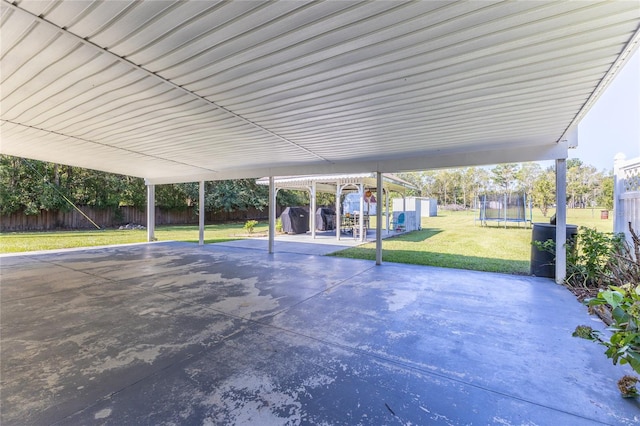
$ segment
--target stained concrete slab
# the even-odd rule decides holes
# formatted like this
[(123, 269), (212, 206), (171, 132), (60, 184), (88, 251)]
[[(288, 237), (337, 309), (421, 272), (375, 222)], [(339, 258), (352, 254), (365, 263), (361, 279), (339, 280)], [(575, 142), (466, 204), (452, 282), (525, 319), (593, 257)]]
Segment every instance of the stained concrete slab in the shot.
[(264, 251), (226, 245), (199, 246), (185, 242), (142, 245), (0, 258), (0, 344), (1, 424), (6, 425), (41, 424), (377, 424), (628, 425), (640, 423), (640, 404), (620, 397), (615, 382), (631, 369), (612, 365), (598, 345), (570, 336), (575, 325), (584, 323), (602, 327), (566, 290), (547, 279), (395, 264), (376, 266), (372, 262), (287, 252), (270, 255)]

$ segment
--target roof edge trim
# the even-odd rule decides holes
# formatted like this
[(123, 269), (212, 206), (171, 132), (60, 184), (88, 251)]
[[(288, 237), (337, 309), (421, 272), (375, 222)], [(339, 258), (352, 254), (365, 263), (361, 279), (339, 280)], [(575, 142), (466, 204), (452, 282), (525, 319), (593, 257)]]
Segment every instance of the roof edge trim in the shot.
[(415, 157), (376, 161), (314, 165), (303, 164), (290, 166), (244, 170), (230, 170), (213, 173), (184, 176), (164, 177), (144, 179), (147, 184), (165, 184), (204, 181), (251, 178), (259, 178), (267, 176), (289, 176), (319, 174), (335, 174), (372, 173), (378, 171), (385, 173), (476, 166), (489, 165), (503, 163), (540, 161), (560, 159), (566, 159), (568, 155), (568, 145), (566, 141), (552, 143), (542, 146), (514, 146), (513, 148), (485, 150), (472, 150), (460, 152), (441, 154), (436, 153)]
[(640, 45), (640, 25), (634, 34), (622, 50), (607, 72), (602, 78), (587, 100), (580, 109), (565, 131), (561, 136), (559, 141), (566, 140), (571, 132), (578, 127), (580, 122), (597, 101), (625, 65), (631, 58)]

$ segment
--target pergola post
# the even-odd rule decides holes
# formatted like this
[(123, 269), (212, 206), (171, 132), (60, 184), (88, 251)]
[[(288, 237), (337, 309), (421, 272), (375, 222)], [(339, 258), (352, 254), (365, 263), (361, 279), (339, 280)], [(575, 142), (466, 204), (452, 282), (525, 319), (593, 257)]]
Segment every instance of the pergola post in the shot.
[(407, 224), (408, 222), (406, 210), (406, 194), (403, 193), (402, 195), (403, 205), (404, 224), (404, 232), (408, 232), (408, 228)]
[(199, 185), (199, 245), (204, 245), (204, 237), (205, 215), (205, 182), (200, 180)]
[(273, 176), (269, 176), (269, 207), (268, 205), (269, 212), (268, 219), (269, 223), (268, 240), (268, 253), (270, 254), (274, 253), (275, 226), (276, 214), (276, 194)]
[(566, 276), (566, 187), (566, 159), (556, 159), (556, 236), (556, 253), (555, 274), (557, 283), (562, 284)]
[(386, 222), (386, 227), (387, 235), (390, 231), (390, 217), (389, 212), (390, 214), (389, 207), (389, 190), (388, 188), (385, 192), (385, 202)]
[(341, 191), (341, 183), (339, 180), (336, 185), (336, 203), (335, 207), (336, 215), (336, 240), (340, 241), (341, 223), (340, 199)]
[(155, 235), (155, 185), (151, 184), (147, 184), (147, 241), (151, 242), (156, 240)]
[[(376, 206), (376, 265), (381, 265), (382, 261), (382, 233), (381, 235), (382, 227), (382, 210), (379, 205), (379, 201)], [(381, 200), (382, 194), (382, 176), (381, 172), (376, 172), (376, 197), (377, 201)]]
[(359, 238), (361, 242), (365, 239), (363, 234), (364, 228), (364, 218), (363, 220), (364, 212), (364, 203), (365, 189), (364, 184), (360, 184), (360, 192), (359, 190), (360, 195), (359, 224), (358, 222), (359, 234)]

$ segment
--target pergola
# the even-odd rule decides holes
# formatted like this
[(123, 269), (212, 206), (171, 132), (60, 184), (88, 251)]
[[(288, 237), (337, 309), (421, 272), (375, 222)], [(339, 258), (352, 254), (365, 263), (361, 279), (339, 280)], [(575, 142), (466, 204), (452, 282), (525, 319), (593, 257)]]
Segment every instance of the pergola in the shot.
[[(364, 198), (365, 190), (376, 191), (378, 183), (375, 173), (361, 173), (357, 174), (344, 174), (278, 177), (274, 179), (274, 196), (281, 189), (309, 191), (310, 197), (310, 221), (311, 237), (315, 239), (316, 235), (316, 222), (315, 213), (317, 205), (316, 199), (319, 192), (331, 193), (336, 195), (335, 211), (336, 215), (336, 240), (340, 239), (341, 208), (340, 201), (342, 193), (357, 191), (360, 195), (358, 229), (358, 234), (361, 242), (365, 240), (364, 223)], [(386, 222), (385, 230), (389, 232), (390, 221), (389, 212), (389, 192), (399, 193), (404, 198), (407, 190), (416, 188), (412, 185), (392, 174), (384, 173), (382, 177), (382, 190), (385, 202)], [(269, 178), (260, 178), (257, 183), (263, 185), (269, 185)], [(275, 199), (270, 201), (275, 204)], [(376, 212), (382, 209), (378, 208)]]
[[(200, 181), (202, 200), (205, 180), (269, 177), (273, 194), (273, 177), (312, 174), (376, 173), (379, 200), (383, 173), (523, 161), (557, 160), (557, 246), (565, 245), (565, 181), (567, 149), (577, 145), (577, 125), (639, 44), (640, 9), (636, 1), (577, 2), (461, 2), (439, 1), (397, 2), (384, 1), (296, 2), (67, 1), (41, 2), (3, 0), (0, 4), (1, 58), (1, 153), (140, 177), (148, 183), (149, 239), (153, 238), (154, 184)], [(565, 252), (557, 251), (557, 280), (565, 278)], [(270, 228), (273, 232), (275, 206), (272, 202)]]

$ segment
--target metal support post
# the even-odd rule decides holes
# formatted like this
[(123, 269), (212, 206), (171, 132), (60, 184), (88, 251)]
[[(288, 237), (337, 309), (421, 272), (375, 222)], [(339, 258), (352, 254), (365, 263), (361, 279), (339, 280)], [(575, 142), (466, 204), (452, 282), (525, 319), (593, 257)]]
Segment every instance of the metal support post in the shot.
[(376, 183), (377, 189), (376, 198), (378, 202), (376, 206), (376, 265), (381, 265), (382, 261), (382, 210), (380, 207), (380, 202), (382, 195), (382, 173), (377, 171), (376, 176)]
[(338, 181), (336, 187), (336, 203), (335, 207), (336, 213), (336, 240), (340, 241), (341, 223), (341, 211), (340, 206), (341, 185), (340, 181)]
[(310, 223), (312, 240), (316, 238), (316, 230), (317, 226), (316, 221), (316, 217), (315, 213), (317, 208), (316, 203), (317, 205), (316, 195), (317, 197), (316, 188), (316, 181), (313, 181), (311, 185), (310, 192)]
[(365, 195), (364, 184), (360, 184), (360, 198), (359, 221), (358, 225), (359, 231), (359, 239), (361, 242), (365, 240), (364, 231), (364, 197)]
[(149, 183), (147, 186), (147, 241), (151, 242), (156, 240), (155, 235), (155, 185)]
[(205, 182), (200, 180), (199, 185), (199, 245), (204, 245), (204, 237), (205, 215)]
[(276, 214), (276, 194), (274, 180), (274, 176), (269, 176), (269, 215), (268, 248), (268, 253), (270, 254), (274, 253), (275, 226)]
[(566, 159), (556, 159), (556, 223), (556, 255), (555, 274), (557, 283), (562, 284), (566, 276)]

